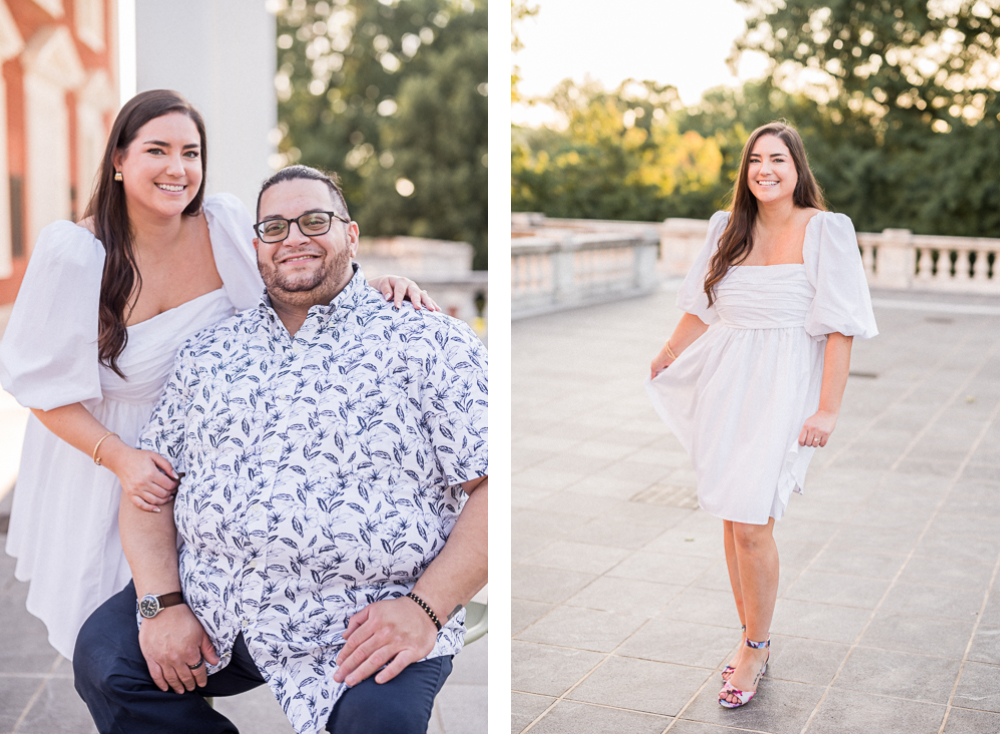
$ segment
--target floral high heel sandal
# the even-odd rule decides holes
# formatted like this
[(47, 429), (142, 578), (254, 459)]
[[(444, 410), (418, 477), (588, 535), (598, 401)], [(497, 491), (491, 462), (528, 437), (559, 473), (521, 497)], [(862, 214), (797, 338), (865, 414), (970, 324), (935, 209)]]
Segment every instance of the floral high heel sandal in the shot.
[[(724, 682), (728, 682), (730, 675), (735, 671), (735, 667), (727, 664), (722, 672), (721, 676)], [(743, 634), (745, 640), (746, 625), (742, 625), (741, 630)]]
[[(761, 677), (765, 674), (769, 658), (769, 652), (768, 650), (768, 655), (754, 681), (755, 691), (744, 692), (734, 687), (727, 681), (724, 686), (719, 695), (719, 703), (722, 707), (729, 708), (736, 708), (747, 704), (754, 696)], [(746, 646), (756, 649), (766, 648), (769, 650), (770, 638), (762, 642), (755, 642), (748, 639), (745, 642)], [(725, 697), (730, 694), (734, 695), (738, 701), (737, 703), (731, 703)]]

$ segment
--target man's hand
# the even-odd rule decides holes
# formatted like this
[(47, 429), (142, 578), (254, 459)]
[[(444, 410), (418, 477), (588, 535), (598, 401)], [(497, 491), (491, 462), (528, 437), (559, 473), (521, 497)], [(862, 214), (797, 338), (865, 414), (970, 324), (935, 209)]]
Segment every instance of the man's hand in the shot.
[(376, 683), (384, 683), (392, 679), (411, 663), (421, 660), (434, 649), (437, 631), (429, 616), (410, 598), (401, 597), (396, 599), (379, 601), (370, 605), (351, 617), (348, 627), (343, 636), (347, 642), (336, 659), (338, 669), (334, 676), (336, 682), (346, 682), (350, 686), (356, 685), (386, 665), (376, 676)]
[(192, 671), (191, 666), (203, 660), (216, 665), (219, 659), (205, 630), (185, 603), (163, 609), (155, 618), (142, 620), (139, 637), (140, 646), (154, 683), (165, 692), (171, 689), (180, 694), (207, 684), (207, 672), (204, 662)]

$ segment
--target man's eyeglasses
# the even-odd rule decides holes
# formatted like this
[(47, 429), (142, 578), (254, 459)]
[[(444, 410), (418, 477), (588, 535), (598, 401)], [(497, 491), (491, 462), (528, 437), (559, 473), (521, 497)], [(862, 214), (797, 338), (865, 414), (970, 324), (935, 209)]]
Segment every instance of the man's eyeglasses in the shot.
[(265, 220), (254, 225), (254, 229), (261, 241), (267, 243), (275, 243), (283, 241), (288, 237), (292, 222), (296, 223), (302, 234), (306, 236), (317, 236), (325, 234), (330, 230), (333, 217), (345, 223), (350, 223), (350, 219), (336, 213), (327, 211), (306, 212), (295, 219), (276, 218)]

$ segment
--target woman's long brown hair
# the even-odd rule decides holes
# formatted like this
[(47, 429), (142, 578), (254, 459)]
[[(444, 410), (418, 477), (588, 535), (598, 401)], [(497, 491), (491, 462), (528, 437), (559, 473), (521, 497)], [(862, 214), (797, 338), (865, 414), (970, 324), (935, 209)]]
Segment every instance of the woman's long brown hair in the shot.
[(743, 150), (739, 171), (733, 191), (730, 218), (720, 240), (718, 249), (711, 259), (704, 285), (704, 289), (710, 306), (714, 301), (714, 288), (725, 276), (731, 266), (740, 264), (749, 256), (753, 248), (753, 235), (758, 209), (757, 200), (750, 190), (748, 182), (749, 158), (758, 140), (766, 135), (779, 138), (787, 147), (795, 166), (798, 178), (793, 194), (794, 206), (801, 208), (826, 209), (823, 195), (809, 167), (803, 143), (798, 133), (793, 127), (781, 122), (772, 122), (756, 129), (750, 136)]
[(133, 234), (130, 225), (126, 197), (122, 183), (114, 181), (116, 154), (124, 155), (142, 126), (154, 119), (170, 113), (180, 112), (192, 119), (200, 135), (202, 180), (199, 190), (182, 214), (192, 217), (200, 213), (204, 194), (207, 161), (205, 128), (202, 118), (195, 108), (177, 92), (166, 90), (150, 90), (137, 95), (124, 105), (114, 122), (103, 157), (96, 187), (83, 216), (92, 217), (95, 235), (105, 248), (106, 254), (99, 300), (99, 323), (98, 344), (100, 361), (120, 376), (125, 377), (116, 363), (127, 343), (126, 321), (141, 289), (141, 277), (135, 260)]

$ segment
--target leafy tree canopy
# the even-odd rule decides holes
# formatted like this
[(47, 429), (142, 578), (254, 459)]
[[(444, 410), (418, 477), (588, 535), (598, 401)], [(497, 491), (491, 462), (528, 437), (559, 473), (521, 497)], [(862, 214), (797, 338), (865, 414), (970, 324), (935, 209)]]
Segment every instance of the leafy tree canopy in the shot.
[[(860, 231), (904, 226), (918, 233), (1000, 237), (1000, 0), (828, 0), (822, 5), (798, 0), (738, 0), (752, 11), (745, 35), (737, 42), (736, 53), (752, 49), (769, 55), (772, 73), (739, 89), (711, 89), (695, 107), (658, 103), (656, 118), (635, 111), (635, 126), (625, 125), (625, 112), (640, 102), (627, 83), (612, 93), (563, 83), (545, 101), (563, 113), (566, 128), (553, 131), (513, 130), (513, 209), (541, 211), (553, 216), (647, 219), (675, 216), (707, 217), (726, 203), (745, 140), (754, 128), (776, 119), (784, 119), (800, 131), (813, 169), (832, 209), (849, 214)], [(671, 88), (645, 82), (646, 90)]]
[(279, 121), (283, 136), (278, 148), (288, 163), (299, 162), (339, 174), (352, 214), (366, 235), (404, 234), (470, 242), (476, 251), (475, 267), (486, 268), (487, 184), (487, 23), (486, 0), (293, 0), (278, 14), (278, 69)]

